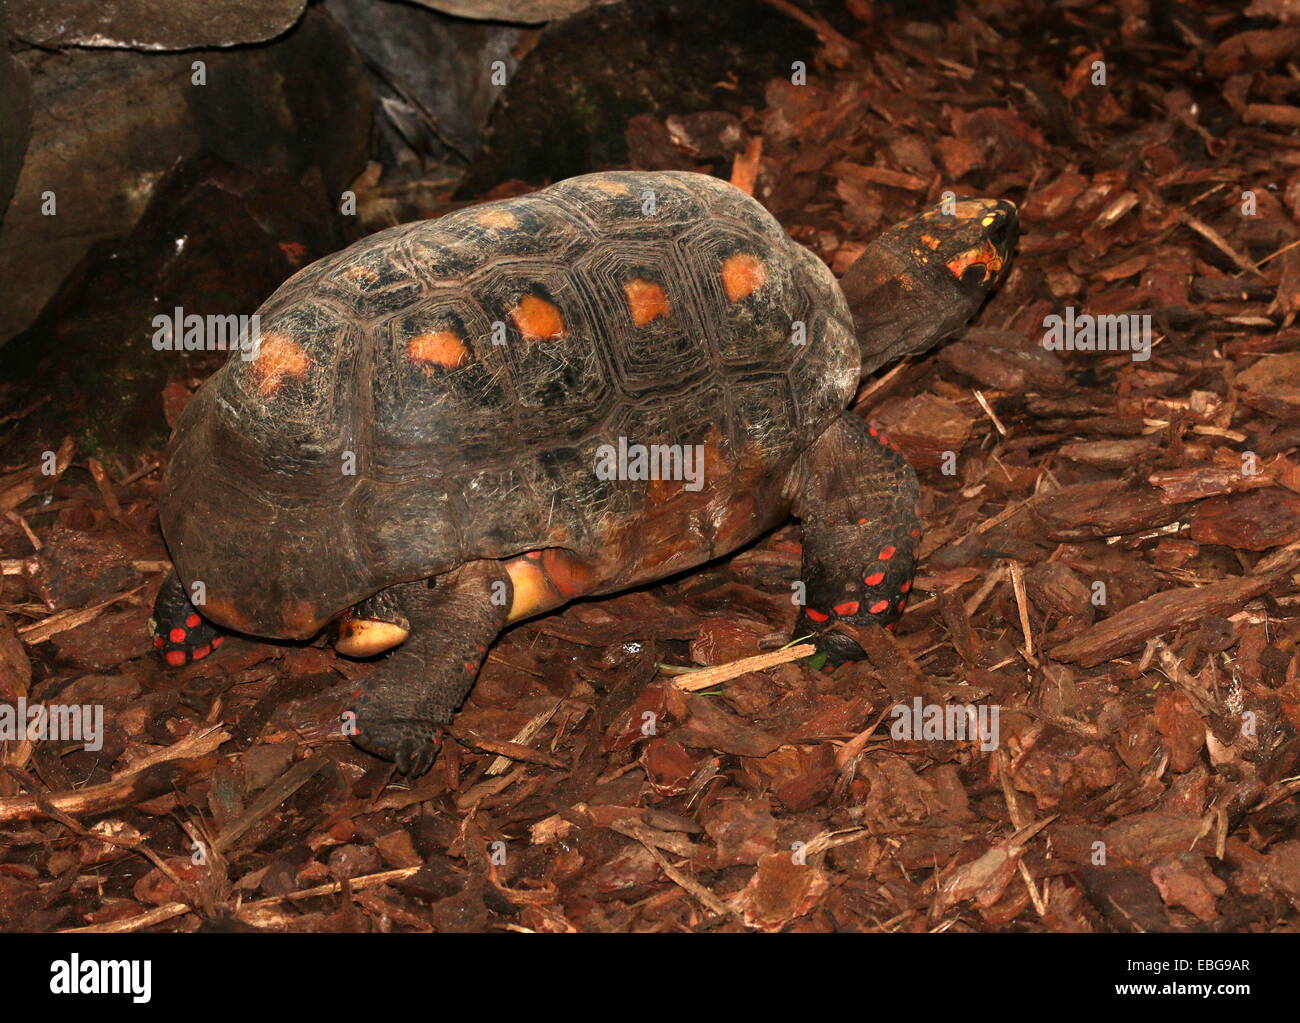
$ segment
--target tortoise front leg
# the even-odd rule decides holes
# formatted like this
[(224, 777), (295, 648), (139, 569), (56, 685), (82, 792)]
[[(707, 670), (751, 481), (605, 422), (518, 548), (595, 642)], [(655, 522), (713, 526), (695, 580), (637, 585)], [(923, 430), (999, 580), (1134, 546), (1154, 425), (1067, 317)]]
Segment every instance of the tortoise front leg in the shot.
[(863, 652), (851, 638), (832, 629), (835, 621), (890, 626), (901, 615), (911, 585), (921, 528), (917, 511), (919, 488), (914, 471), (885, 437), (853, 413), (847, 411), (802, 455), (791, 479), (795, 513), (801, 520), (803, 536), (803, 579), (807, 598), (796, 627), (796, 635), (816, 633), (816, 646), (832, 665), (862, 658)]
[(355, 725), (353, 740), (360, 748), (396, 763), (399, 772), (418, 777), (432, 765), (442, 745), (445, 727), (472, 687), (489, 646), (506, 622), (510, 604), (510, 579), (500, 562), (486, 560), (469, 563), (442, 577), (394, 586), (390, 591), (411, 626), (410, 638), (373, 674), (365, 678), (351, 708)]

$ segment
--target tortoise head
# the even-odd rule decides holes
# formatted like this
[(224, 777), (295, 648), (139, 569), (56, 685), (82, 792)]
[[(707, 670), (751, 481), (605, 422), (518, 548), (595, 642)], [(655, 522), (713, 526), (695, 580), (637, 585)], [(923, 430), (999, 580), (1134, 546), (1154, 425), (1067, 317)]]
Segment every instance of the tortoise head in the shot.
[(894, 226), (870, 244), (840, 282), (852, 313), (861, 349), (863, 375), (892, 360), (925, 351), (966, 324), (994, 288), (1005, 278), (1018, 236), (1018, 213), (1014, 204), (1002, 199), (951, 198)]

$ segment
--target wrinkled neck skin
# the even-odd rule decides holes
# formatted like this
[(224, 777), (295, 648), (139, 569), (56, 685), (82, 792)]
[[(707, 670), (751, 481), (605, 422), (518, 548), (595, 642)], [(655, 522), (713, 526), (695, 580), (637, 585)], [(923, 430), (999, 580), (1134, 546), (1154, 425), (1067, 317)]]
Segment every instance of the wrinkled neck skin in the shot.
[(940, 266), (919, 265), (909, 252), (900, 252), (888, 237), (873, 242), (840, 281), (854, 321), (862, 358), (860, 375), (863, 379), (887, 363), (926, 352), (959, 329), (977, 312), (986, 295), (967, 289)]

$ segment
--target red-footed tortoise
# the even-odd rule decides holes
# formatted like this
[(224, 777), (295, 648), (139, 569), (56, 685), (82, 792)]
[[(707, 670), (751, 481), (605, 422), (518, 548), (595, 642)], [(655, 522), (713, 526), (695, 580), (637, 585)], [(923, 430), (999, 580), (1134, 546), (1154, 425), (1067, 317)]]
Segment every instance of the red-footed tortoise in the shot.
[(737, 549), (794, 515), (802, 521), (805, 601), (797, 624), (835, 664), (862, 653), (833, 622), (892, 624), (904, 608), (919, 534), (916, 476), (891, 444), (846, 409), (861, 376), (894, 358), (926, 349), (968, 320), (1003, 274), (1018, 227), (1014, 205), (1000, 200), (952, 199), (891, 229), (869, 247), (840, 283), (754, 199), (719, 179), (692, 173), (611, 172), (577, 177), (526, 195), (379, 232), (296, 273), (261, 308), (257, 357), (233, 356), (196, 394), (178, 422), (160, 494), (160, 521), (175, 567), (155, 607), (155, 643), (173, 665), (203, 656), (220, 640), (214, 626), (255, 636), (302, 641), (334, 622), (340, 651), (365, 656), (401, 644), (363, 684), (353, 707), (357, 744), (415, 774), (428, 767), (501, 628), (583, 596), (610, 593), (676, 573)]

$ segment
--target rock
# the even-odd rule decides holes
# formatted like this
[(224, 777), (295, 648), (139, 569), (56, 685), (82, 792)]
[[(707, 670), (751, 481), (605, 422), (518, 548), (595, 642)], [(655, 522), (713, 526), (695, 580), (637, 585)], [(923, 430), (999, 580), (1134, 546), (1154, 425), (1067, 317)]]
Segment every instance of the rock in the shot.
[(251, 173), (207, 155), (181, 161), (156, 187), (153, 200), (128, 237), (96, 243), (70, 274), (33, 325), (0, 350), (0, 378), (19, 381), (12, 402), (21, 407), (49, 394), (56, 399), (21, 423), (20, 430), (83, 430), (87, 441), (109, 451), (135, 443), (163, 443), (169, 428), (163, 412), (181, 397), (168, 392), (168, 380), (204, 377), (224, 364), (228, 351), (158, 351), (153, 345), (155, 315), (172, 318), (178, 305), (186, 316), (234, 316), (251, 313), (270, 292), (304, 264), (344, 246), (350, 224), (316, 179), (313, 189), (285, 175)]
[(27, 71), (9, 52), (7, 47), (0, 47), (0, 224), (2, 220), (10, 198), (13, 194), (28, 144), (31, 116), (31, 87)]
[(530, 24), (562, 19), (578, 14), (599, 3), (608, 4), (618, 0), (412, 0), (419, 5), (461, 18)]
[[(95, 241), (125, 235), (136, 224), (161, 180), (178, 160), (206, 150), (241, 168), (298, 178), (319, 173), (327, 194), (337, 198), (364, 166), (370, 133), (371, 102), (360, 59), (336, 24), (323, 12), (312, 11), (286, 36), (272, 45), (245, 50), (159, 55), (116, 51), (24, 52), (17, 58), (32, 75), (32, 136), (0, 239), (0, 278), (6, 281), (6, 301), (0, 305), (0, 345), (30, 324), (69, 272)], [(206, 63), (206, 85), (192, 85), (194, 61)], [(52, 196), (55, 216), (44, 212)]]
[(346, 30), (353, 45), (365, 58), (375, 99), (383, 162), (392, 167), (410, 152), (424, 177), (423, 163), (430, 158), (455, 164), (456, 180), (477, 148), (500, 89), (490, 79), (494, 61), (504, 61), (507, 74), (512, 74), (517, 64), (512, 52), (523, 30), (515, 26), (466, 20), (393, 0), (325, 0), (326, 11)]
[(155, 51), (230, 46), (267, 41), (287, 31), (302, 15), (308, 0), (190, 0), (171, 0), (163, 5), (149, 0), (116, 0), (112, 4), (96, 0), (0, 0), (0, 10), (8, 21), (15, 37), (42, 48), (72, 47), (113, 48)]
[[(512, 178), (537, 184), (628, 162), (626, 128), (634, 115), (650, 113), (661, 119), (695, 110), (740, 114), (744, 106), (761, 107), (764, 87), (773, 74), (788, 71), (793, 54), (805, 54), (816, 49), (815, 35), (769, 6), (738, 0), (723, 0), (703, 5), (683, 0), (629, 0), (615, 5), (600, 4), (565, 21), (550, 24), (508, 80), (484, 137), (484, 143), (458, 193), (463, 198), (476, 198)], [(718, 68), (726, 68), (727, 86), (720, 86)], [(827, 12), (832, 21), (843, 17), (843, 11)], [(716, 167), (731, 170), (724, 159)]]

